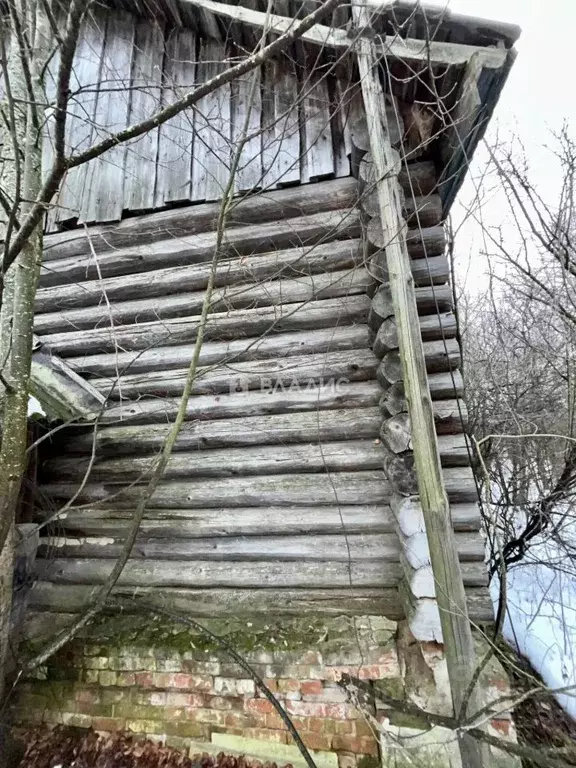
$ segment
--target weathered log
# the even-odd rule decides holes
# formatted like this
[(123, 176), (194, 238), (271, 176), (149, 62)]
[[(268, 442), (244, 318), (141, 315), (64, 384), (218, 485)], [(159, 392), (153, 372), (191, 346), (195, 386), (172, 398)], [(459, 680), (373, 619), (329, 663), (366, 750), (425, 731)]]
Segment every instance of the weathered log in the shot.
[[(403, 165), (398, 177), (399, 184), (408, 197), (413, 195), (422, 196), (427, 196), (436, 189), (436, 171), (433, 161), (422, 161)], [(370, 151), (364, 155), (360, 163), (358, 176), (362, 190), (372, 190), (377, 180), (377, 176)]]
[[(205, 290), (212, 268), (210, 264), (198, 264), (159, 269), (150, 272), (132, 273), (126, 276), (110, 277), (104, 281), (92, 280), (37, 290), (34, 312), (38, 313), (96, 305), (106, 299), (111, 303), (128, 300), (170, 295), (176, 293)], [(241, 283), (345, 269), (363, 263), (363, 250), (359, 238), (318, 244), (309, 248), (296, 248), (269, 253), (249, 255), (239, 258), (221, 260), (216, 269), (214, 283), (215, 287), (236, 286)]]
[[(206, 233), (125, 247), (100, 254), (96, 260), (91, 254), (51, 261), (41, 273), (40, 286), (46, 287), (86, 280), (120, 275), (210, 261), (213, 255), (217, 240), (216, 232)], [(223, 258), (312, 245), (317, 243), (346, 238), (357, 238), (360, 234), (360, 212), (353, 210), (332, 211), (262, 224), (226, 229), (222, 251)]]
[[(425, 258), (412, 259), (410, 264), (415, 286), (437, 285), (441, 285), (449, 281), (450, 275), (450, 269), (447, 257), (442, 255)], [(389, 278), (389, 273), (384, 250), (380, 250), (371, 255), (369, 269), (374, 278), (381, 282), (387, 282)]]
[[(435, 581), (433, 576), (431, 566), (426, 566), (415, 569), (403, 558), (401, 557), (402, 568), (411, 593), (416, 598), (433, 598), (436, 596)], [(483, 562), (461, 562), (460, 567), (465, 588), (473, 587), (486, 589), (488, 579), (486, 567)]]
[[(401, 576), (400, 563), (383, 561), (369, 562), (276, 562), (272, 561), (254, 562), (200, 562), (194, 559), (178, 561), (134, 559), (128, 562), (119, 579), (118, 586), (147, 587), (211, 587), (252, 588), (327, 588), (356, 586), (367, 587), (391, 587), (397, 585)], [(38, 575), (40, 579), (62, 584), (78, 584), (95, 585), (105, 582), (115, 561), (100, 559), (54, 559), (38, 562)]]
[[(461, 397), (463, 390), (463, 382), (461, 373), (457, 370), (447, 373), (440, 373), (430, 374), (428, 378), (430, 391), (431, 396), (433, 400), (450, 399)], [(384, 417), (394, 416), (399, 413), (407, 411), (407, 405), (404, 394), (404, 387), (403, 382), (399, 381), (387, 388), (381, 398), (379, 405)]]
[[(411, 594), (409, 588), (400, 587), (404, 603), (407, 607), (407, 617), (411, 631), (416, 640), (427, 641), (431, 634), (440, 642), (442, 637), (437, 603), (435, 599), (417, 599)], [(494, 619), (493, 605), (487, 587), (468, 587), (465, 592), (468, 617), (477, 624), (486, 623), (493, 623)]]
[[(382, 419), (378, 407), (351, 409), (339, 409), (337, 415), (328, 411), (318, 410), (261, 416), (186, 422), (182, 426), (173, 451), (243, 447), (258, 445), (279, 445), (310, 442), (321, 443), (329, 441), (356, 439), (377, 439)], [(99, 428), (94, 442), (93, 429), (84, 430), (82, 434), (68, 430), (64, 436), (55, 435), (55, 455), (90, 454), (94, 445), (96, 455), (101, 458), (126, 454), (132, 456), (156, 452), (161, 449), (170, 428), (168, 424)]]
[[(356, 408), (363, 408), (373, 406), (377, 404), (382, 391), (378, 383), (374, 381), (343, 384), (337, 390), (333, 385), (312, 386), (303, 391), (289, 392), (260, 392), (256, 391), (226, 395), (201, 395), (190, 399), (187, 407), (186, 420), (199, 419), (203, 420), (258, 416), (268, 414), (277, 414), (316, 410)], [(126, 404), (109, 407), (100, 418), (100, 423), (116, 425), (123, 422), (138, 423), (165, 423), (174, 418), (178, 410), (179, 398), (143, 400)]]
[[(198, 363), (201, 367), (225, 363), (235, 363), (248, 360), (261, 360), (279, 357), (290, 357), (327, 352), (369, 348), (372, 333), (366, 324), (270, 335), (219, 342), (207, 342), (201, 346)], [(147, 350), (139, 352), (123, 352), (67, 358), (67, 364), (78, 373), (99, 376), (116, 376), (120, 373), (142, 373), (151, 371), (179, 369), (189, 365), (192, 354), (191, 344)]]
[[(446, 238), (444, 228), (440, 226), (417, 229), (408, 229), (406, 236), (406, 245), (411, 259), (427, 258), (443, 254), (446, 246)], [(379, 217), (371, 218), (366, 228), (366, 237), (373, 250), (384, 251), (388, 246), (395, 233), (390, 236), (385, 235)]]
[[(184, 539), (210, 537), (317, 534), (394, 533), (394, 518), (389, 507), (383, 505), (338, 507), (326, 505), (313, 507), (294, 507), (287, 516), (285, 507), (261, 507), (226, 509), (147, 509), (139, 530), (139, 537), (170, 538)], [(132, 519), (132, 510), (101, 507), (67, 511), (58, 518), (58, 528), (65, 534), (121, 538), (129, 530)]]
[[(402, 552), (406, 562), (416, 570), (429, 563), (429, 553), (427, 537), (425, 531), (414, 535), (408, 538), (401, 536), (402, 542)], [(476, 533), (465, 532), (454, 534), (460, 562), (483, 562), (485, 558), (484, 539)]]
[[(373, 440), (351, 440), (347, 441), (299, 445), (244, 447), (233, 449), (212, 449), (208, 451), (183, 452), (172, 455), (162, 478), (229, 477), (250, 475), (306, 472), (349, 471), (378, 469), (382, 466), (383, 454), (381, 445)], [(96, 459), (90, 469), (89, 480), (108, 483), (125, 483), (132, 480), (148, 481), (149, 474), (157, 459), (155, 456), (143, 457), (130, 456), (123, 459)], [(46, 461), (41, 471), (45, 479), (58, 482), (82, 479), (89, 467), (89, 458), (65, 458), (59, 457)]]
[[(208, 563), (222, 561), (233, 563), (232, 571), (238, 563), (270, 561), (307, 563), (312, 562), (346, 562), (350, 559), (355, 562), (378, 561), (399, 562), (400, 544), (396, 533), (374, 534), (343, 534), (338, 535), (298, 535), (202, 538), (161, 538), (141, 537), (136, 542), (131, 553), (132, 561), (144, 558), (151, 560), (200, 562)], [(67, 535), (48, 537), (40, 541), (39, 556), (49, 558), (119, 558), (123, 548), (123, 538), (113, 539), (101, 536), (76, 538)], [(479, 539), (481, 547), (483, 543), (480, 537), (474, 537)]]
[[(435, 427), (437, 435), (455, 435), (464, 432), (467, 422), (467, 410), (463, 401), (459, 399), (441, 400), (433, 401), (432, 406)], [(387, 419), (383, 422), (380, 434), (383, 441), (396, 453), (411, 448), (409, 416), (406, 412), (401, 412)]]
[[(461, 362), (460, 346), (456, 338), (451, 338), (440, 341), (425, 341), (423, 345), (426, 369), (429, 374), (450, 371), (458, 367)], [(378, 380), (384, 388), (394, 384), (402, 380), (402, 368), (399, 350), (394, 349), (386, 353), (378, 366), (377, 375)]]
[[(211, 231), (216, 228), (221, 204), (217, 202), (190, 206), (125, 219), (116, 224), (77, 229), (46, 236), (44, 242), (44, 262), (87, 254), (92, 247), (96, 253), (172, 238), (180, 238)], [(228, 227), (282, 220), (305, 215), (313, 208), (317, 213), (333, 210), (348, 210), (354, 206), (358, 196), (358, 184), (353, 178), (343, 178), (337, 180), (270, 191), (265, 194), (249, 196), (242, 200), (236, 200), (228, 215)]]
[[(261, 616), (265, 614), (277, 616), (301, 616), (307, 614), (329, 616), (352, 616), (375, 615), (398, 619), (402, 618), (403, 612), (396, 588), (348, 588), (338, 589), (329, 588), (312, 590), (300, 589), (250, 589), (140, 588), (138, 593), (146, 604), (174, 611), (184, 615), (212, 618), (216, 616), (241, 617)], [(30, 593), (30, 616), (37, 618), (48, 617), (52, 622), (65, 615), (54, 613), (65, 609), (71, 622), (75, 617), (74, 612), (80, 612), (86, 608), (94, 588), (88, 585), (56, 584), (42, 580), (35, 583)], [(34, 627), (28, 620), (26, 638), (37, 637), (42, 623), (34, 621)], [(133, 590), (119, 587), (113, 591), (114, 597), (134, 597)], [(141, 609), (128, 599), (123, 607), (123, 612), (130, 613)], [(47, 635), (54, 635), (53, 626), (44, 628)]]
[[(370, 139), (367, 122), (365, 117), (361, 116), (354, 121), (351, 130), (351, 142), (353, 147), (358, 151), (364, 154), (370, 151)], [(399, 111), (393, 105), (386, 105), (386, 110), (389, 127), (390, 144), (397, 149), (401, 144), (404, 133), (404, 121)]]
[[(457, 332), (457, 326), (456, 319), (453, 313), (437, 314), (422, 316), (419, 321), (422, 341), (431, 341), (445, 338), (447, 339), (455, 336)], [(396, 322), (392, 316), (383, 321), (379, 328), (373, 343), (372, 348), (376, 356), (380, 359), (388, 352), (398, 348), (398, 342)]]
[[(365, 294), (334, 299), (319, 300), (305, 305), (282, 304), (271, 308), (259, 308), (209, 314), (205, 335), (207, 340), (257, 336), (271, 331), (282, 332), (322, 329), (366, 321), (371, 300)], [(169, 346), (195, 341), (200, 317), (196, 316), (183, 319), (176, 319), (121, 326), (46, 335), (41, 339), (51, 350), (65, 357), (87, 353), (112, 352), (118, 347), (126, 351), (149, 349), (153, 347)]]
[[(413, 197), (411, 193), (406, 193), (403, 205), (403, 213), (409, 227), (415, 228), (422, 227), (432, 227), (438, 225), (442, 219), (442, 204), (440, 196), (434, 193), (428, 195)], [(361, 208), (370, 217), (379, 217), (379, 209), (376, 190), (372, 190), (366, 189), (361, 196), (360, 201)]]
[[(296, 390), (323, 383), (333, 386), (337, 392), (342, 383), (373, 380), (376, 374), (377, 360), (369, 349), (364, 349), (293, 357), (270, 360), (233, 363), (229, 366), (201, 368), (193, 384), (192, 394), (208, 394), (255, 390), (266, 392)], [(109, 395), (110, 399), (128, 399), (140, 396), (172, 396), (181, 394), (188, 375), (187, 369), (165, 372), (155, 372), (121, 376), (118, 381), (106, 379), (93, 379), (92, 383), (98, 391)]]
[[(392, 502), (393, 512), (398, 523), (399, 528), (402, 533), (406, 537), (425, 532), (425, 524), (421, 505), (418, 496), (403, 497), (395, 496)], [(451, 517), (454, 530), (465, 531), (480, 531), (482, 520), (479, 505), (475, 503), (451, 504)]]
[[(477, 502), (478, 494), (472, 470), (468, 465), (468, 461), (463, 462), (461, 458), (457, 463), (442, 461), (442, 471), (447, 493), (451, 503), (460, 503)], [(406, 449), (405, 451), (396, 455), (392, 452), (386, 455), (384, 466), (385, 473), (395, 492), (404, 496), (410, 496), (418, 493), (417, 478), (412, 451)], [(463, 453), (467, 460), (466, 448), (464, 446)], [(442, 452), (439, 456), (442, 460)]]
[[(383, 471), (378, 471), (338, 472), (331, 474), (295, 474), (224, 478), (218, 481), (201, 479), (187, 482), (171, 481), (161, 484), (150, 500), (150, 506), (158, 508), (201, 508), (261, 506), (309, 506), (319, 504), (387, 504), (391, 492)], [(80, 492), (76, 502), (93, 503), (110, 500), (110, 494), (114, 493), (114, 507), (130, 509), (141, 494), (141, 487), (130, 487), (122, 490), (104, 483), (87, 483)], [(43, 492), (57, 500), (70, 499), (78, 490), (77, 484), (45, 484)]]
[[(466, 467), (470, 465), (470, 449), (465, 435), (446, 435), (438, 436), (438, 446), (442, 467), (446, 468), (457, 467)], [(384, 468), (388, 478), (391, 482), (395, 482), (395, 478), (403, 476), (414, 471), (414, 460), (412, 452), (407, 448), (405, 452), (397, 454), (384, 448)], [(405, 495), (406, 492), (398, 487), (398, 491)]]
[[(279, 279), (255, 285), (251, 283), (214, 289), (210, 308), (215, 312), (232, 311), (244, 308), (262, 307), (287, 303), (302, 303), (320, 299), (365, 294), (373, 284), (374, 279), (366, 268), (358, 267), (352, 270), (348, 269), (309, 276)], [(205, 295), (203, 291), (191, 293), (182, 293), (150, 299), (136, 299), (115, 304), (106, 303), (96, 306), (37, 315), (34, 324), (37, 334), (55, 334), (69, 330), (88, 329), (109, 325), (117, 325), (181, 317), (188, 317), (201, 313)]]
[[(419, 316), (450, 312), (453, 308), (453, 296), (451, 286), (447, 284), (440, 286), (419, 287), (414, 289)], [(382, 284), (373, 296), (369, 312), (368, 323), (376, 332), (384, 320), (394, 316), (394, 310), (388, 284)], [(431, 319), (429, 329), (435, 327), (439, 321)], [(421, 320), (420, 319), (422, 336), (424, 337)]]

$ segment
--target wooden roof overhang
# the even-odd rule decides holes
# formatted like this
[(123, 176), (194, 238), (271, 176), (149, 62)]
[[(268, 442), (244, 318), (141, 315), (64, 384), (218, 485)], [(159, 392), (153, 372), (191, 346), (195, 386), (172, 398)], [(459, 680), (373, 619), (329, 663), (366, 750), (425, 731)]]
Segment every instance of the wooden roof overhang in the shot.
[[(471, 158), (486, 129), (516, 55), (514, 45), (520, 34), (520, 28), (516, 25), (452, 13), (444, 7), (403, 0), (366, 0), (370, 10), (371, 27), (362, 31), (353, 28), (349, 4), (342, 4), (324, 24), (317, 24), (302, 37), (303, 43), (321, 48), (321, 56), (343, 58), (357, 78), (354, 41), (362, 33), (376, 39), (382, 58), (382, 78), (385, 89), (404, 102), (427, 104), (435, 115), (432, 133), (436, 138), (425, 154), (436, 162), (444, 215), (447, 215), (465, 176)], [(252, 51), (264, 27), (273, 35), (285, 33), (295, 22), (317, 8), (321, 0), (274, 0), (274, 14), (266, 14), (267, 0), (106, 0), (110, 4), (143, 16), (161, 19), (169, 24), (196, 28), (204, 36), (235, 42), (241, 50)]]

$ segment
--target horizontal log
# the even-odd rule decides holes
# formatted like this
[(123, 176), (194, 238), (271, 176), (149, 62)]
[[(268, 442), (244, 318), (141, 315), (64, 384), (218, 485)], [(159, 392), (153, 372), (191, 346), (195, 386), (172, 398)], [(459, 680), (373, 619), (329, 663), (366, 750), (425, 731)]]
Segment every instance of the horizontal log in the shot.
[[(421, 504), (418, 496), (401, 497), (395, 496), (392, 502), (393, 510), (400, 532), (406, 537), (425, 532), (425, 524)], [(481, 529), (482, 517), (478, 503), (469, 503), (451, 504), (450, 509), (451, 517), (454, 530), (465, 531), (477, 531)]]
[[(145, 587), (210, 587), (251, 588), (327, 588), (356, 586), (367, 587), (392, 587), (398, 584), (401, 576), (401, 564), (383, 561), (341, 562), (217, 562), (186, 560), (181, 561), (136, 559), (128, 562), (119, 579), (118, 586)], [(81, 558), (37, 561), (38, 578), (61, 584), (79, 584), (92, 585), (104, 583), (115, 562), (111, 560)]]
[[(104, 281), (93, 280), (48, 288), (38, 289), (35, 302), (35, 312), (38, 313), (96, 305), (107, 299), (111, 303), (128, 300), (170, 295), (176, 293), (199, 291), (206, 289), (212, 269), (211, 263), (158, 269), (152, 272), (132, 273), (126, 276), (110, 277)], [(224, 259), (219, 262), (215, 271), (214, 284), (216, 288), (254, 281), (262, 281), (274, 278), (306, 275), (349, 268), (362, 263), (363, 257), (360, 239), (318, 244), (309, 248), (297, 248), (269, 253), (248, 255), (241, 258)]]
[[(202, 345), (198, 362), (199, 366), (211, 366), (225, 362), (234, 363), (249, 360), (263, 360), (279, 357), (289, 357), (327, 352), (369, 348), (371, 340), (371, 331), (365, 323), (355, 325), (315, 330), (276, 334), (218, 342), (207, 342)], [(117, 377), (119, 373), (140, 373), (161, 370), (165, 371), (189, 366), (193, 351), (190, 344), (183, 345), (132, 352), (108, 353), (67, 358), (68, 365), (77, 372), (86, 375)]]
[[(309, 302), (318, 299), (365, 294), (374, 283), (374, 279), (366, 268), (349, 269), (309, 276), (274, 280), (255, 285), (250, 283), (215, 289), (212, 295), (211, 308), (213, 312), (230, 312), (238, 309), (271, 306), (287, 303)], [(35, 317), (34, 328), (37, 334), (54, 334), (69, 330), (88, 329), (108, 325), (117, 325), (196, 315), (201, 313), (205, 297), (205, 291), (190, 293), (182, 293), (150, 299), (136, 299), (113, 304), (109, 303), (77, 309), (40, 314)]]
[[(404, 558), (401, 558), (404, 575), (413, 596), (417, 598), (435, 598), (435, 581), (433, 576), (431, 567), (424, 567), (414, 570)], [(465, 588), (482, 588), (486, 589), (488, 578), (486, 567), (483, 562), (463, 562), (461, 565), (462, 576)]]
[[(406, 605), (406, 614), (410, 630), (415, 639), (421, 642), (426, 642), (430, 641), (441, 642), (442, 636), (438, 606), (435, 599), (418, 599), (409, 595), (409, 589), (401, 589), (401, 594), (409, 599), (403, 601)], [(469, 617), (475, 624), (494, 623), (494, 613), (493, 606), (488, 589), (485, 587), (468, 588), (466, 592), (467, 612)]]
[[(451, 338), (457, 335), (457, 325), (455, 315), (450, 312), (445, 313), (428, 315), (419, 318), (420, 333), (423, 341), (431, 341)], [(371, 349), (380, 360), (387, 352), (398, 348), (398, 341), (396, 323), (394, 317), (389, 317), (382, 322), (378, 330)]]
[[(467, 533), (456, 533), (454, 537), (460, 562), (479, 562), (483, 563), (485, 558), (485, 542), (481, 535), (477, 532)], [(402, 540), (403, 550), (403, 555), (407, 562), (415, 569), (421, 567), (423, 563), (429, 562), (429, 552), (427, 536), (425, 532), (423, 532)]]
[[(199, 369), (192, 388), (192, 394), (228, 393), (236, 391), (261, 390), (266, 392), (304, 389), (314, 384), (324, 383), (335, 387), (336, 392), (343, 383), (355, 381), (367, 381), (375, 378), (378, 361), (369, 349), (306, 355), (260, 361), (235, 362), (215, 368), (211, 367)], [(95, 379), (91, 381), (96, 390), (115, 400), (134, 398), (140, 396), (170, 396), (181, 395), (188, 375), (188, 369), (123, 375), (117, 382), (113, 379)]]
[[(217, 235), (214, 231), (177, 238), (170, 234), (167, 240), (130, 245), (102, 253), (95, 259), (91, 253), (51, 261), (41, 271), (40, 286), (47, 287), (76, 282), (130, 274), (134, 271), (143, 272), (152, 270), (211, 261), (217, 242)], [(221, 251), (223, 258), (313, 245), (318, 243), (348, 238), (357, 238), (360, 234), (360, 213), (352, 209), (342, 211), (331, 211), (301, 216), (295, 218), (226, 229)]]
[[(413, 194), (417, 196), (426, 196), (432, 193), (436, 187), (436, 171), (433, 161), (412, 162), (406, 166), (404, 162), (398, 178), (401, 187), (409, 199)], [(367, 152), (361, 160), (359, 168), (359, 181), (363, 196), (366, 192), (370, 193), (374, 187), (378, 179), (373, 163), (371, 153)]]
[[(437, 317), (439, 313), (449, 313), (453, 308), (453, 294), (450, 285), (415, 287), (414, 292), (419, 316), (433, 315)], [(376, 332), (383, 321), (394, 316), (394, 310), (389, 285), (383, 283), (374, 294), (370, 307), (368, 319), (369, 324)], [(441, 334), (440, 320), (431, 320), (425, 325), (420, 321), (422, 335), (424, 336), (424, 329), (428, 328), (432, 333)]]
[[(217, 202), (188, 206), (124, 219), (116, 224), (80, 228), (46, 236), (44, 240), (44, 262), (82, 255), (93, 249), (96, 253), (141, 244), (146, 244), (171, 238), (180, 238), (215, 230), (220, 212), (221, 204)], [(347, 210), (355, 205), (358, 193), (357, 181), (348, 177), (320, 183), (270, 191), (235, 201), (228, 215), (227, 228), (303, 216), (313, 208), (317, 213), (333, 210)]]
[[(267, 414), (280, 414), (304, 411), (371, 407), (377, 404), (382, 392), (380, 385), (374, 382), (356, 382), (339, 386), (337, 391), (334, 385), (311, 386), (304, 391), (270, 393), (257, 391), (230, 394), (197, 396), (190, 399), (187, 406), (186, 415), (187, 420), (197, 419), (204, 420), (259, 416)], [(123, 422), (138, 423), (165, 423), (174, 418), (178, 410), (180, 398), (152, 399), (134, 402), (108, 407), (99, 420), (101, 424), (118, 424)]]
[[(442, 473), (446, 493), (451, 504), (468, 503), (478, 503), (478, 492), (472, 469), (468, 466), (442, 467)], [(414, 465), (412, 453), (408, 451), (399, 455), (388, 457), (385, 463), (385, 469), (388, 480), (395, 493), (405, 496), (410, 496), (418, 493), (418, 488), (416, 472)], [(391, 450), (394, 446), (390, 445)]]
[[(406, 242), (408, 253), (413, 260), (443, 255), (446, 245), (446, 236), (443, 226), (438, 226), (418, 229), (408, 229), (406, 236)], [(375, 251), (384, 251), (389, 244), (390, 238), (384, 232), (379, 218), (371, 218), (366, 228), (366, 239)]]
[[(431, 227), (439, 224), (442, 220), (442, 205), (440, 195), (433, 193), (426, 195), (413, 197), (409, 190), (405, 195), (403, 206), (403, 212), (408, 226), (413, 228), (424, 227)], [(360, 197), (360, 204), (363, 211), (370, 217), (378, 217), (380, 213), (376, 189), (367, 189)]]
[[(352, 440), (317, 444), (266, 446), (217, 449), (207, 451), (179, 452), (172, 455), (162, 478), (229, 477), (271, 473), (276, 474), (303, 472), (348, 471), (378, 469), (382, 468), (383, 452), (379, 443), (372, 440)], [(156, 456), (143, 457), (133, 456), (117, 459), (101, 459), (97, 456), (91, 466), (89, 458), (66, 458), (60, 457), (49, 460), (42, 465), (42, 478), (58, 482), (81, 479), (90, 468), (89, 480), (110, 483), (125, 483), (131, 480), (148, 481), (149, 474), (157, 460)], [(314, 434), (310, 433), (309, 439), (314, 441)]]
[[(465, 435), (446, 435), (438, 436), (437, 441), (442, 467), (464, 467), (470, 465), (470, 449)], [(384, 468), (389, 479), (400, 476), (406, 472), (412, 470), (414, 466), (413, 454), (410, 450), (410, 441), (408, 441), (408, 448), (404, 449), (407, 453), (396, 454), (385, 450)]]
[[(446, 255), (441, 255), (425, 258), (411, 259), (410, 264), (413, 279), (415, 286), (441, 285), (449, 281), (450, 277), (450, 267)], [(389, 279), (389, 273), (387, 265), (385, 251), (380, 249), (371, 256), (369, 269), (374, 278), (381, 282), (387, 282)]]
[[(227, 509), (147, 509), (144, 519), (139, 528), (139, 538), (177, 538), (184, 539), (210, 537), (317, 534), (331, 535), (369, 533), (394, 533), (394, 519), (389, 507), (384, 505), (360, 506), (327, 506), (293, 507), (288, 516), (285, 507), (255, 507)], [(125, 535), (132, 523), (132, 510), (109, 508), (89, 508), (78, 510), (67, 510), (58, 519), (58, 530), (67, 534), (118, 538)]]
[[(230, 419), (217, 419), (213, 421), (190, 421), (183, 424), (174, 447), (174, 452), (207, 449), (230, 448), (260, 445), (280, 445), (309, 442), (322, 443), (328, 441), (358, 439), (377, 439), (382, 419), (378, 408), (339, 409), (337, 413), (313, 409), (309, 411)], [(100, 458), (125, 454), (132, 456), (156, 452), (161, 449), (171, 427), (169, 424), (99, 428), (94, 442), (93, 428), (78, 435), (78, 430), (64, 430), (54, 436), (54, 455), (91, 454), (93, 447), (96, 455)]]
[[(350, 133), (350, 139), (353, 147), (364, 154), (370, 150), (370, 138), (366, 117), (360, 116), (353, 122)], [(405, 129), (403, 118), (399, 111), (393, 105), (387, 105), (385, 110), (389, 125), (389, 139), (392, 147), (396, 148), (401, 145)]]
[[(381, 561), (395, 563), (399, 560), (400, 544), (396, 533), (374, 534), (344, 534), (339, 535), (298, 535), (203, 538), (162, 538), (142, 537), (135, 543), (130, 556), (132, 560), (144, 558), (152, 560), (204, 562), (208, 563), (226, 561), (234, 564), (246, 562), (342, 562), (347, 563), (351, 558), (354, 562)], [(75, 538), (68, 535), (48, 537), (40, 540), (39, 558), (90, 558), (117, 559), (123, 551), (123, 538), (113, 539), (101, 536)]]
[[(437, 435), (457, 435), (465, 431), (468, 416), (466, 406), (461, 399), (433, 401), (432, 408)], [(390, 449), (397, 453), (411, 448), (410, 427), (409, 418), (407, 412), (401, 412), (387, 419), (383, 422), (380, 434), (382, 440)]]
[[(449, 338), (442, 341), (427, 341), (422, 344), (425, 360), (426, 369), (429, 374), (450, 371), (459, 367), (461, 363), (461, 355), (459, 342), (454, 338)], [(403, 376), (399, 350), (395, 349), (386, 353), (378, 366), (377, 377), (383, 388), (401, 381)]]
[[(271, 332), (290, 332), (349, 325), (356, 322), (365, 323), (371, 299), (364, 295), (359, 295), (292, 305), (286, 303), (275, 307), (238, 310), (234, 312), (210, 313), (205, 332), (206, 340), (252, 337)], [(119, 348), (124, 351), (148, 350), (152, 347), (170, 346), (194, 341), (197, 334), (200, 316), (128, 325), (46, 335), (41, 339), (54, 352), (64, 357), (103, 352), (112, 352)]]
[[(461, 373), (457, 370), (446, 373), (436, 373), (428, 375), (428, 382), (431, 396), (433, 400), (452, 399), (456, 399), (461, 397), (463, 393), (463, 381)], [(397, 415), (408, 410), (407, 403), (405, 399), (403, 382), (399, 381), (387, 388), (381, 398), (379, 405), (384, 418)]]
[[(331, 475), (317, 474), (294, 474), (223, 478), (216, 483), (212, 480), (174, 481), (161, 483), (150, 500), (150, 506), (158, 508), (201, 508), (263, 506), (312, 506), (318, 504), (367, 505), (388, 503), (390, 493), (389, 485), (382, 470), (378, 471), (336, 472)], [(132, 487), (123, 489), (103, 483), (87, 483), (79, 492), (77, 503), (93, 504), (112, 501), (116, 508), (132, 508), (141, 495), (141, 487)], [(79, 491), (77, 484), (60, 483), (43, 485), (44, 494), (56, 500), (68, 500)]]

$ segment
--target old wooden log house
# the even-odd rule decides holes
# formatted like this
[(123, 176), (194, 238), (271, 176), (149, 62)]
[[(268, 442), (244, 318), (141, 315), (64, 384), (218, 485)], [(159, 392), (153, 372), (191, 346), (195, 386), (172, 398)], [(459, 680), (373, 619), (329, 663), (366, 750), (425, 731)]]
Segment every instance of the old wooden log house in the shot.
[[(177, 413), (193, 355), (208, 287), (213, 285), (204, 337), (182, 427), (162, 479), (148, 502), (133, 550), (113, 594), (145, 597), (149, 603), (199, 617), (377, 617), (406, 622), (412, 637), (426, 644), (447, 641), (446, 596), (437, 563), (464, 586), (467, 614), (475, 624), (491, 620), (480, 513), (467, 438), (460, 351), (444, 223), (512, 65), (517, 28), (405, 4), (370, 1), (359, 8), (343, 5), (282, 52), (146, 134), (68, 172), (47, 217), (42, 274), (36, 301), (34, 391), (50, 416), (70, 423), (40, 447), (38, 522), (43, 522), (35, 582), (28, 596), (28, 633), (33, 637), (82, 612), (119, 557), (138, 502)], [(271, 16), (260, 0), (235, 5), (211, 0), (117, 0), (88, 14), (76, 54), (66, 142), (76, 153), (150, 115), (254, 51), (262, 35), (277, 37), (319, 3), (276, 0)], [(229, 183), (234, 195), (223, 231), (217, 231), (222, 197)], [(309, 746), (361, 754), (371, 750), (321, 741)], [(47, 99), (54, 99), (56, 59), (48, 69)], [(47, 165), (52, 154), (50, 118), (44, 147)]]

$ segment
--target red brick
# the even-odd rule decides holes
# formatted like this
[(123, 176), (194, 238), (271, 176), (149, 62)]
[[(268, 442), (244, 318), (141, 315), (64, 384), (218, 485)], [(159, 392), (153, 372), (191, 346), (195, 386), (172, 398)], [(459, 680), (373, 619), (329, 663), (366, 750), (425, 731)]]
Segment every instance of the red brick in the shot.
[(233, 728), (242, 729), (253, 726), (254, 722), (252, 716), (239, 713), (227, 713), (225, 719), (225, 724), (228, 729)]
[(375, 739), (347, 736), (334, 736), (332, 742), (332, 749), (336, 751), (343, 751), (352, 752), (358, 754), (367, 754), (376, 756), (378, 753), (378, 745)]
[(166, 705), (174, 707), (194, 707), (199, 708), (204, 706), (204, 697), (200, 695), (191, 693), (169, 691), (166, 695)]
[(357, 708), (351, 704), (324, 704), (325, 710), (325, 716), (338, 720), (351, 719), (356, 719), (359, 715)]
[(116, 684), (122, 687), (135, 687), (136, 683), (135, 673), (125, 672), (118, 672)]
[(332, 667), (326, 667), (326, 679), (332, 681), (336, 682), (340, 681), (343, 674), (348, 674), (356, 677), (358, 671), (358, 667), (342, 666), (336, 666)]
[(290, 691), (294, 692), (298, 692), (300, 689), (300, 681), (295, 679), (286, 678), (282, 678), (277, 680), (278, 688), (279, 691), (284, 692)]
[(269, 700), (265, 699), (247, 699), (245, 702), (245, 707), (246, 711), (267, 714), (275, 711), (273, 706)]
[(331, 721), (335, 727), (335, 732), (339, 735), (353, 735), (355, 725), (355, 721), (351, 720), (335, 720)]
[(289, 713), (309, 717), (327, 717), (327, 704), (316, 702), (286, 701), (286, 708)]
[(286, 732), (282, 731), (258, 728), (247, 728), (240, 734), (248, 738), (252, 738), (275, 742), (276, 743), (287, 743), (287, 739)]
[(369, 722), (363, 719), (359, 719), (351, 722), (353, 729), (354, 735), (358, 737), (376, 738), (374, 731)]
[(327, 721), (325, 718), (315, 717), (309, 717), (308, 720), (308, 729), (313, 732), (320, 733), (326, 730)]
[(304, 732), (299, 734), (307, 747), (313, 750), (330, 750), (333, 736), (311, 732)]
[(119, 718), (100, 717), (98, 718), (93, 718), (92, 727), (95, 731), (100, 731), (111, 732), (124, 730), (126, 727), (126, 720)]
[(139, 672), (135, 674), (135, 682), (137, 686), (149, 688), (153, 686), (153, 678), (152, 673), (148, 672)]
[(491, 726), (500, 734), (506, 737), (510, 735), (512, 729), (512, 725), (510, 719), (491, 719)]
[(286, 726), (283, 720), (277, 712), (272, 712), (265, 715), (264, 723), (266, 728), (277, 729), (285, 729)]
[[(278, 692), (279, 688), (279, 681), (273, 678), (263, 678), (263, 682), (272, 693)], [(259, 691), (260, 695), (263, 694)]]
[[(227, 710), (231, 710), (235, 708), (243, 708), (244, 700), (240, 698), (236, 697), (210, 696), (205, 696), (205, 706), (210, 709)], [(235, 706), (235, 702), (240, 702), (240, 706)]]
[(322, 681), (318, 680), (310, 680), (308, 681), (303, 681), (300, 686), (301, 693), (307, 695), (321, 694), (324, 689)]

